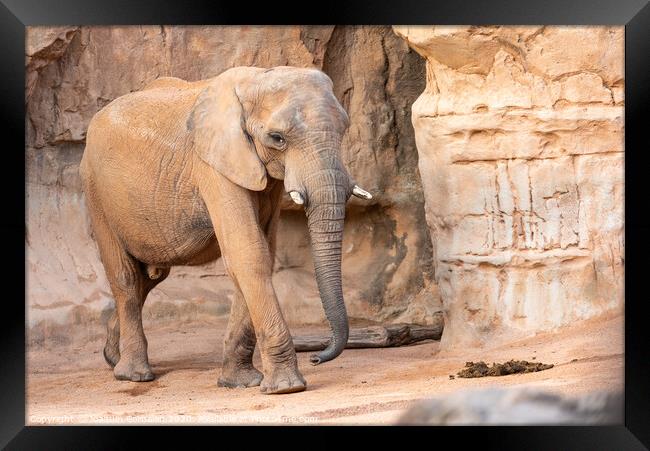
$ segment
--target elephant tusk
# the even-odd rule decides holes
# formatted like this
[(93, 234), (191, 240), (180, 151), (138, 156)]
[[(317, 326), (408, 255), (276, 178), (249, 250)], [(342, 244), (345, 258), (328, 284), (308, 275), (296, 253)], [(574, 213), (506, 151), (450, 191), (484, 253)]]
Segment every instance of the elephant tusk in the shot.
[(292, 191), (288, 194), (290, 194), (290, 196), (295, 203), (299, 205), (303, 205), (304, 203), (304, 199), (302, 195), (298, 192), (296, 191)]
[(354, 185), (352, 193), (357, 197), (368, 200), (372, 199), (373, 196), (368, 192), (364, 190), (357, 185)]

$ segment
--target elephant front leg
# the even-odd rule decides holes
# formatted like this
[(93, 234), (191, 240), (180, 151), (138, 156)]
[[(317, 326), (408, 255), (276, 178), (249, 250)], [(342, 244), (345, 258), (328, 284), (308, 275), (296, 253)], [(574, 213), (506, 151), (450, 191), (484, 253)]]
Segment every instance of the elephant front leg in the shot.
[[(306, 383), (297, 366), (297, 359), (290, 333), (282, 315), (271, 281), (271, 269), (268, 252), (264, 252), (264, 246), (255, 245), (246, 247), (230, 254), (224, 253), (227, 269), (241, 290), (246, 304), (259, 346), (263, 369), (263, 378), (260, 385), (263, 393), (271, 394), (290, 393), (305, 390)], [(247, 351), (239, 353), (239, 357), (250, 351), (251, 347)], [(231, 354), (232, 358), (238, 354)]]
[[(289, 393), (305, 390), (306, 383), (297, 366), (297, 359), (291, 335), (282, 315), (272, 283), (272, 250), (269, 242), (258, 221), (257, 206), (252, 194), (217, 174), (209, 172), (203, 177), (217, 182), (203, 187), (202, 191), (215, 231), (227, 271), (242, 293), (260, 350), (263, 370), (263, 378), (260, 385), (262, 393)], [(231, 324), (229, 332), (234, 332), (233, 336), (238, 336), (236, 325)], [(251, 340), (247, 342), (248, 350), (241, 353), (240, 357), (251, 351)], [(232, 344), (243, 342), (234, 340)], [(236, 357), (231, 352), (231, 359)]]
[(251, 387), (260, 385), (264, 375), (254, 367), (252, 362), (256, 341), (255, 331), (241, 291), (237, 290), (235, 297), (233, 301), (224, 343), (224, 355), (221, 375), (218, 380), (218, 386), (229, 387)]

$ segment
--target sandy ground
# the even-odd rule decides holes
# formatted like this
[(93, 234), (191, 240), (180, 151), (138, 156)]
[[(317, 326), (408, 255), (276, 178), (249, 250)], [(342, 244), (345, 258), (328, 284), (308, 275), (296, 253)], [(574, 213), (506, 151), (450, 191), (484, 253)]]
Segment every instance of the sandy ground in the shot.
[[(151, 365), (157, 377), (153, 382), (143, 383), (117, 381), (102, 357), (103, 334), (97, 334), (80, 345), (57, 346), (52, 343), (32, 348), (28, 353), (27, 398), (27, 424), (122, 424), (126, 423), (183, 424), (267, 423), (272, 424), (391, 424), (415, 401), (479, 387), (528, 385), (570, 395), (577, 395), (597, 390), (624, 390), (624, 337), (623, 318), (619, 316), (587, 321), (553, 333), (546, 333), (492, 349), (440, 352), (438, 343), (433, 341), (401, 348), (347, 350), (336, 360), (319, 366), (309, 365), (309, 353), (299, 353), (299, 366), (308, 383), (306, 392), (284, 395), (263, 395), (258, 388), (234, 389), (217, 387), (216, 382), (220, 371), (222, 341), (226, 320), (206, 320), (174, 325), (146, 325)], [(464, 367), (466, 361), (502, 362), (511, 359), (523, 359), (555, 364), (555, 368), (535, 373), (473, 379), (448, 378)], [(313, 333), (315, 329), (293, 328), (294, 333)], [(259, 357), (256, 352), (256, 366), (261, 369)]]

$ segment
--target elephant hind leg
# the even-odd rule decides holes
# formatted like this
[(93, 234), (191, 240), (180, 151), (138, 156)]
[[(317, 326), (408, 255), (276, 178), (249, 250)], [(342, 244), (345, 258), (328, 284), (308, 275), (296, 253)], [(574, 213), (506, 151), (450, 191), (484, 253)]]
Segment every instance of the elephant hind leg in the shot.
[[(107, 337), (105, 346), (103, 352), (104, 358), (111, 368), (114, 368), (120, 359), (120, 351), (119, 346), (120, 334), (119, 319), (117, 309), (114, 308), (107, 323)], [(152, 271), (152, 267), (148, 266), (146, 268), (149, 279), (144, 281), (144, 287), (145, 291), (142, 297), (142, 307), (146, 299), (148, 292), (161, 282), (166, 279), (170, 272), (170, 268), (163, 268), (157, 267), (153, 268), (155, 277), (151, 277)]]
[(104, 354), (107, 361), (113, 368), (115, 377), (120, 380), (143, 381), (153, 380), (154, 376), (148, 362), (147, 343), (142, 324), (142, 308), (147, 294), (155, 285), (164, 279), (170, 270), (166, 268), (157, 279), (153, 280), (148, 277), (146, 266), (131, 256), (124, 248), (121, 242), (110, 226), (97, 204), (92, 192), (85, 191), (94, 233), (108, 280), (115, 300), (116, 310), (109, 321), (107, 339)]
[(103, 352), (104, 358), (111, 368), (114, 368), (120, 359), (119, 342), (120, 335), (119, 328), (119, 321), (116, 308), (114, 308), (108, 321), (107, 326), (107, 337), (105, 346)]

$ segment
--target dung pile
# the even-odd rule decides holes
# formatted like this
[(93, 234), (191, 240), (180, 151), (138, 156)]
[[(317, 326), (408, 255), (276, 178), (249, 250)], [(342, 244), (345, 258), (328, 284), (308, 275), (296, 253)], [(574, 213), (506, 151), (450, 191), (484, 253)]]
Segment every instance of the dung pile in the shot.
[(457, 373), (458, 377), (467, 378), (471, 378), (491, 376), (501, 376), (518, 373), (527, 373), (540, 371), (552, 368), (555, 365), (519, 360), (511, 360), (504, 363), (492, 363), (492, 366), (488, 366), (484, 361), (476, 362), (466, 362), (464, 369)]

